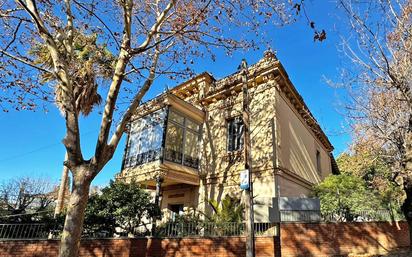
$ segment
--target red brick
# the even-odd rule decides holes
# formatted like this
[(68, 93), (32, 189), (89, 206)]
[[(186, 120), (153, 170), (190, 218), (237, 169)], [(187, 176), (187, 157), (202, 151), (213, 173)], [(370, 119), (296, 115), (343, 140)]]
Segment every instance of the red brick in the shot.
[[(389, 250), (408, 247), (409, 243), (409, 236), (407, 224), (403, 222), (399, 223), (400, 230), (393, 224), (382, 222), (373, 222), (369, 223), (328, 223), (314, 224), (294, 223), (281, 225), (281, 247), (282, 257), (307, 256), (314, 256), (318, 257), (354, 254), (379, 254)], [(79, 256), (84, 257), (88, 256), (101, 257), (192, 257), (232, 257), (245, 255), (245, 237), (222, 237), (220, 238), (171, 238), (167, 239), (135, 238), (87, 240), (82, 240)], [(57, 257), (59, 249), (59, 240), (14, 240), (12, 241), (0, 241), (0, 257)], [(255, 242), (256, 250), (256, 256), (260, 257), (267, 256), (275, 256), (278, 251), (279, 239), (274, 237), (257, 237)]]

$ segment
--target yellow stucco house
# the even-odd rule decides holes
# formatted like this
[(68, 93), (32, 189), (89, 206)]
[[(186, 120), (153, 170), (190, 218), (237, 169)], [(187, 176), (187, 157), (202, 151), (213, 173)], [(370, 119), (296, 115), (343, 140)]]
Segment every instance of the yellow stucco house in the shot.
[[(208, 213), (208, 199), (220, 201), (227, 194), (243, 196), (239, 184), (239, 174), (244, 168), (244, 142), (242, 112), (242, 75), (239, 71), (218, 81), (208, 73), (203, 73), (181, 84), (140, 106), (130, 124), (122, 169), (116, 178), (128, 181), (133, 179), (149, 190), (156, 191), (156, 185), (161, 196), (159, 202), (162, 209), (177, 213), (187, 208), (195, 208)], [(248, 68), (247, 81), (249, 97), (252, 167), (252, 178), (254, 190), (255, 218), (256, 222), (271, 222), (274, 197), (306, 197), (310, 195), (312, 187), (324, 178), (337, 170), (332, 154), (333, 147), (291, 82), (281, 63), (272, 52), (267, 51), (259, 62)]]

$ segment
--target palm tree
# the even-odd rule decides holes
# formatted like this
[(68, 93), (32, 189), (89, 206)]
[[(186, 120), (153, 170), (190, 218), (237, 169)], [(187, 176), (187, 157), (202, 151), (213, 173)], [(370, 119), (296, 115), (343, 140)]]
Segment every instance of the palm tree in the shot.
[(243, 219), (244, 206), (241, 203), (240, 199), (226, 195), (223, 199), (220, 204), (215, 200), (209, 200), (209, 203), (213, 210), (213, 214), (209, 219), (214, 223), (213, 230), (213, 234), (224, 236), (233, 235), (239, 235), (244, 228), (242, 223)]
[[(115, 59), (105, 44), (97, 43), (97, 34), (89, 35), (76, 31), (73, 38), (74, 46), (73, 51), (68, 51), (65, 46), (64, 39), (57, 43), (62, 53), (71, 54), (76, 61), (70, 62), (69, 73), (73, 78), (74, 97), (77, 114), (89, 115), (95, 106), (100, 104), (102, 99), (98, 91), (98, 87), (97, 80), (102, 79), (108, 79), (112, 76)], [(46, 45), (44, 44), (37, 44), (30, 50), (30, 54), (35, 58), (35, 63), (49, 69), (53, 67), (52, 59)], [(62, 110), (62, 106), (64, 94), (61, 86), (56, 85), (54, 95), (56, 105)], [(57, 80), (54, 74), (47, 73), (42, 75), (42, 82), (52, 82)]]

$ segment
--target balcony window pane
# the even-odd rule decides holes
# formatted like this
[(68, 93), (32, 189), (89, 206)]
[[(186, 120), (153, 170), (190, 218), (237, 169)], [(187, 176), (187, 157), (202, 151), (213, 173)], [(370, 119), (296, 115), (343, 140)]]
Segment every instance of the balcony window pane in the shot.
[(125, 160), (125, 165), (126, 167), (130, 167), (135, 165), (136, 159), (135, 157), (137, 153), (137, 140), (135, 135), (133, 134), (131, 134), (129, 140), (128, 156), (127, 157)]
[(182, 125), (184, 124), (184, 117), (183, 117), (175, 112), (171, 110), (170, 110), (168, 119)]
[(162, 142), (163, 130), (165, 115), (166, 114), (165, 109), (163, 109), (147, 115), (135, 121), (131, 125), (131, 129), (129, 139), (129, 144), (126, 157), (124, 162), (125, 167), (131, 167), (153, 161), (158, 160), (160, 156)]
[(189, 119), (186, 119), (186, 128), (188, 128), (197, 132), (199, 131), (199, 125), (193, 121)]
[(187, 166), (194, 168), (198, 168), (198, 134), (187, 130), (186, 133), (184, 149), (184, 165)]
[(170, 122), (168, 123), (166, 139), (165, 152), (165, 159), (173, 162), (180, 163), (182, 162), (183, 142), (183, 128), (173, 123)]

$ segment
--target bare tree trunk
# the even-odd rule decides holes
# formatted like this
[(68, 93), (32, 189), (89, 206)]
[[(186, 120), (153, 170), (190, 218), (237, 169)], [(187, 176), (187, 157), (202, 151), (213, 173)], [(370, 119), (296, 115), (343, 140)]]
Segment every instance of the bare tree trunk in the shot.
[(81, 235), (83, 228), (84, 217), (84, 213), (86, 208), (89, 195), (89, 191), (91, 179), (86, 179), (90, 171), (83, 168), (79, 172), (78, 170), (77, 176), (73, 176), (73, 187), (68, 205), (66, 217), (61, 241), (59, 257), (77, 257), (79, 251)]
[[(411, 244), (412, 238), (412, 132), (408, 132), (405, 138), (405, 168), (406, 176), (407, 176), (404, 180), (404, 186), (403, 186), (406, 196), (406, 198), (402, 206), (402, 210), (405, 217), (407, 221), (409, 229), (410, 243), (409, 251), (412, 252), (412, 242)], [(412, 124), (409, 125), (412, 126)]]
[[(69, 181), (68, 177), (69, 169), (66, 167), (68, 166), (63, 165), (62, 175), (61, 177), (61, 181), (58, 193), (57, 202), (55, 209), (54, 215), (55, 217), (61, 213), (64, 207), (64, 204), (67, 192), (69, 191)], [(65, 161), (67, 161), (68, 157), (66, 152), (65, 157)]]
[[(410, 241), (412, 241), (412, 118), (410, 118), (409, 123), (409, 130), (405, 136), (404, 143), (405, 144), (404, 161), (403, 165), (404, 167), (405, 176), (403, 180), (403, 189), (406, 195), (406, 199), (402, 205), (402, 211), (407, 221), (409, 229), (409, 233)], [(412, 244), (410, 243), (409, 251), (412, 252)]]
[[(410, 182), (411, 182), (410, 179), (408, 183), (406, 180), (404, 183), (404, 190), (406, 194), (406, 198), (402, 206), (402, 211), (407, 221), (409, 230), (409, 236), (411, 241), (412, 237), (412, 185)], [(412, 252), (412, 244), (409, 244), (409, 251)]]

